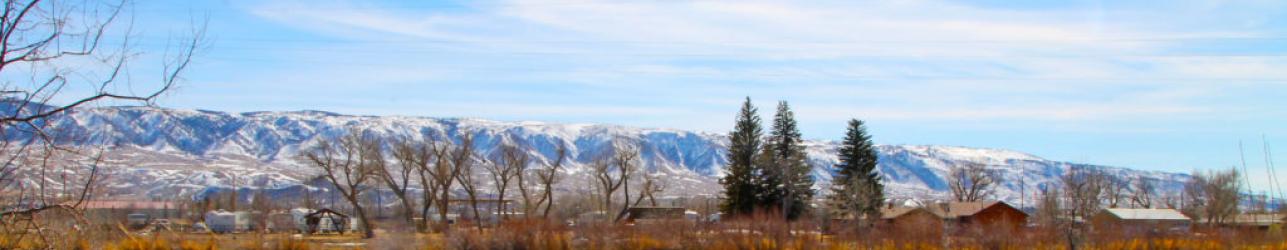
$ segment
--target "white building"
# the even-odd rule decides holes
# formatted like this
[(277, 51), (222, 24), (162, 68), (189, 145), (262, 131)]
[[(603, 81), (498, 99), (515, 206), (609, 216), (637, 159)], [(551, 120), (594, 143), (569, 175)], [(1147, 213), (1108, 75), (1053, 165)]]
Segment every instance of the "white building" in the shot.
[(250, 214), (246, 212), (230, 212), (222, 210), (207, 212), (204, 216), (205, 223), (211, 232), (220, 233), (232, 233), (249, 231), (251, 226)]

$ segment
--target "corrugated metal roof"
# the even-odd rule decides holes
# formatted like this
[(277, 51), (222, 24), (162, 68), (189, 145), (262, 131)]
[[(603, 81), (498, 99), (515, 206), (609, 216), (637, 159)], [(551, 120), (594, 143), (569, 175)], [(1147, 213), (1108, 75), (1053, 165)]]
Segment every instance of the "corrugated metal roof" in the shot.
[(1191, 219), (1189, 218), (1178, 211), (1173, 209), (1141, 209), (1119, 208), (1109, 208), (1104, 211), (1122, 220), (1178, 220), (1187, 221)]
[(997, 206), (1002, 206), (1019, 211), (1006, 203), (998, 201), (978, 201), (974, 202), (951, 202), (943, 204), (933, 204), (926, 207), (927, 210), (945, 219), (955, 219), (963, 217), (971, 217), (987, 209)]
[[(998, 206), (1002, 206), (1012, 209), (1014, 208), (1003, 202), (997, 201), (979, 201), (977, 202), (953, 202), (933, 204), (923, 207), (914, 207), (904, 206), (884, 207), (880, 209), (881, 214), (883, 219), (893, 219), (920, 210), (926, 212), (943, 219), (956, 219), (966, 217), (974, 216), (987, 209)], [(848, 219), (852, 217), (847, 216), (842, 219)], [(1023, 213), (1016, 209), (1013, 210)]]
[(924, 209), (917, 207), (903, 207), (890, 207), (882, 208), (881, 211), (882, 219), (891, 219), (899, 217), (911, 212), (914, 211)]

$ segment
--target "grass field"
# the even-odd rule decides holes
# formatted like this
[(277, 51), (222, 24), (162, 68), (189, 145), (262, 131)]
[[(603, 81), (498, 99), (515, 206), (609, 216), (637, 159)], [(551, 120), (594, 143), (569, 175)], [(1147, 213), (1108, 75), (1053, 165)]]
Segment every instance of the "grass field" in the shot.
[[(743, 222), (702, 225), (679, 223), (642, 225), (594, 224), (573, 227), (557, 224), (530, 222), (510, 222), (495, 228), (455, 227), (445, 232), (431, 233), (397, 232), (378, 230), (373, 239), (363, 239), (357, 234), (304, 235), (289, 233), (262, 234), (258, 233), (223, 234), (177, 232), (165, 231), (145, 234), (103, 233), (79, 235), (72, 233), (52, 236), (53, 244), (46, 244), (34, 237), (17, 234), (0, 235), (0, 249), (96, 249), (129, 250), (178, 249), (534, 249), (1071, 249), (1067, 235), (1058, 231), (1032, 228), (1015, 231), (986, 230), (966, 231), (954, 234), (897, 232), (872, 230), (860, 233), (849, 231), (818, 232), (815, 226), (804, 223)], [(1187, 233), (1134, 235), (1109, 232), (1095, 232), (1076, 236), (1076, 249), (1287, 249), (1281, 230), (1251, 230), (1199, 229)]]

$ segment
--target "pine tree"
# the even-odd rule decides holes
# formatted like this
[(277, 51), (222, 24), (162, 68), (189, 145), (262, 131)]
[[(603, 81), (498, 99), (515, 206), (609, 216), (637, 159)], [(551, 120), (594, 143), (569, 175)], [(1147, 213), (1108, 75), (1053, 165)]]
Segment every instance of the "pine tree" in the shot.
[(764, 149), (761, 159), (765, 174), (761, 186), (767, 189), (761, 199), (763, 206), (770, 207), (776, 206), (782, 210), (786, 219), (793, 220), (803, 214), (813, 196), (813, 178), (810, 174), (812, 168), (808, 162), (801, 136), (796, 124), (793, 113), (786, 101), (781, 101), (774, 119), (771, 132)]
[(836, 210), (855, 216), (867, 215), (869, 219), (879, 215), (879, 208), (884, 199), (881, 178), (876, 169), (878, 157), (870, 137), (866, 132), (865, 124), (860, 120), (854, 119), (849, 122), (846, 135), (838, 153), (839, 162), (836, 166), (836, 171), (833, 175), (833, 183), (832, 192), (829, 198)]
[(721, 183), (724, 187), (726, 198), (721, 205), (721, 211), (730, 216), (745, 215), (753, 212), (759, 202), (758, 195), (762, 190), (758, 185), (759, 174), (754, 165), (756, 155), (760, 150), (762, 133), (761, 120), (757, 113), (757, 109), (752, 104), (748, 96), (736, 119), (734, 130), (729, 134), (730, 142), (728, 149), (728, 155), (729, 162), (727, 175), (721, 179)]

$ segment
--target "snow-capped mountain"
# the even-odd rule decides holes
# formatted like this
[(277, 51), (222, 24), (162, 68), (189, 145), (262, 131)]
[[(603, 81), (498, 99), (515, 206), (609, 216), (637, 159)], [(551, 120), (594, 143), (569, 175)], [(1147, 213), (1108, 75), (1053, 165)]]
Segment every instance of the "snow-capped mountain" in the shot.
[[(727, 140), (724, 135), (668, 129), (655, 129), (596, 124), (561, 124), (537, 122), (506, 122), (472, 119), (344, 115), (318, 111), (229, 113), (199, 110), (182, 110), (145, 107), (102, 107), (77, 109), (47, 121), (58, 131), (75, 136), (64, 143), (109, 149), (107, 192), (111, 195), (140, 195), (169, 198), (231, 187), (281, 189), (299, 188), (318, 173), (298, 158), (299, 152), (322, 140), (332, 139), (357, 128), (386, 139), (456, 138), (465, 133), (473, 134), (482, 153), (487, 154), (506, 139), (529, 145), (529, 154), (539, 164), (554, 158), (557, 144), (568, 145), (571, 163), (564, 173), (573, 177), (563, 182), (562, 189), (586, 188), (576, 179), (588, 176), (587, 164), (616, 139), (638, 143), (646, 170), (665, 176), (666, 195), (681, 196), (720, 193), (718, 178), (723, 175)], [(890, 198), (946, 198), (948, 191), (945, 176), (951, 166), (958, 164), (981, 164), (1000, 173), (1001, 180), (996, 197), (1018, 204), (1026, 192), (1029, 201), (1038, 187), (1050, 184), (1071, 167), (1100, 168), (1122, 178), (1142, 177), (1155, 179), (1162, 192), (1176, 192), (1188, 175), (1054, 161), (1016, 151), (948, 146), (880, 145), (879, 150), (879, 170), (883, 173)], [(807, 141), (807, 148), (820, 189), (826, 189), (838, 142)], [(6, 140), (20, 140), (32, 135), (12, 130)]]

